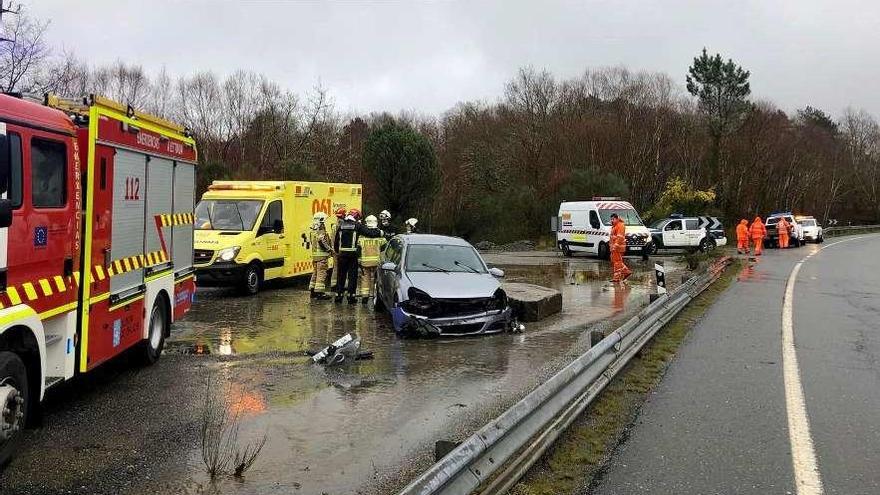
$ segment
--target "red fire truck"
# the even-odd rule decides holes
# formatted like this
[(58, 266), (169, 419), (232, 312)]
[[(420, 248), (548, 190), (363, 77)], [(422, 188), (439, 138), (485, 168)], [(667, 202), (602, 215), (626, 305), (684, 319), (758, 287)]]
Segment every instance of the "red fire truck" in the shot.
[(35, 418), (46, 389), (94, 368), (125, 351), (149, 364), (159, 358), (172, 322), (189, 311), (193, 292), (193, 222), (196, 152), (194, 140), (183, 127), (95, 95), (76, 102), (47, 96), (43, 104), (0, 94), (0, 288), (0, 466), (12, 456), (22, 428)]

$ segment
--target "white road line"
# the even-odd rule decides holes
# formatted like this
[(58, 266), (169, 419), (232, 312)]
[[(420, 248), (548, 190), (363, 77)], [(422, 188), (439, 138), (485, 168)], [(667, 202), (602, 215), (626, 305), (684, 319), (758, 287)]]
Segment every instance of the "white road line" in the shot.
[(794, 288), (799, 271), (805, 262), (820, 251), (842, 243), (863, 238), (855, 237), (829, 244), (806, 256), (795, 265), (788, 279), (785, 289), (782, 313), (782, 338), (784, 385), (791, 453), (797, 491), (798, 495), (822, 495), (824, 491), (818, 467), (814, 445), (811, 435), (794, 341), (793, 308)]

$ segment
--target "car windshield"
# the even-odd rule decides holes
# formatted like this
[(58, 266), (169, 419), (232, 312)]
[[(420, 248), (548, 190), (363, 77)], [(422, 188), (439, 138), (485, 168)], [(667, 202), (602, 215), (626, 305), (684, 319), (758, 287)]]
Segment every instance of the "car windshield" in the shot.
[(809, 227), (816, 226), (816, 221), (813, 219), (805, 219), (800, 221), (801, 225)]
[(786, 220), (790, 223), (794, 222), (792, 221), (794, 220), (790, 217), (772, 217), (768, 218), (766, 224), (769, 225), (774, 225), (778, 223), (780, 219), (781, 218), (786, 218)]
[(407, 247), (405, 267), (408, 272), (427, 272), (431, 271), (446, 272), (464, 272), (487, 273), (485, 266), (475, 249), (470, 246), (414, 244)]
[(667, 219), (662, 219), (653, 223), (650, 227), (650, 228), (654, 229), (661, 230), (664, 225), (670, 220)]
[(603, 225), (611, 225), (611, 215), (616, 214), (623, 220), (626, 226), (643, 226), (644, 224), (634, 209), (600, 209), (599, 212)]
[(263, 204), (262, 200), (203, 200), (196, 206), (195, 213), (196, 220), (195, 225), (196, 230), (212, 230), (245, 231), (252, 230)]

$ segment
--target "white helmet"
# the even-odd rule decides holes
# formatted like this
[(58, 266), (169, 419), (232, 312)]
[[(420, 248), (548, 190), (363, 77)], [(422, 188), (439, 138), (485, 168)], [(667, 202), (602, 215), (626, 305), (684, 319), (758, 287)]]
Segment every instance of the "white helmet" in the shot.
[(319, 211), (314, 214), (313, 218), (314, 222), (319, 223), (323, 223), (326, 221), (327, 215), (326, 213)]
[(414, 218), (410, 218), (406, 220), (405, 224), (411, 227), (416, 227), (414, 226), (418, 223), (418, 219)]
[(373, 215), (370, 215), (365, 218), (364, 222), (367, 227), (372, 228), (377, 228), (378, 226), (378, 221), (377, 217)]
[(386, 210), (382, 210), (378, 215), (379, 219), (384, 220), (390, 220), (391, 216), (390, 212)]

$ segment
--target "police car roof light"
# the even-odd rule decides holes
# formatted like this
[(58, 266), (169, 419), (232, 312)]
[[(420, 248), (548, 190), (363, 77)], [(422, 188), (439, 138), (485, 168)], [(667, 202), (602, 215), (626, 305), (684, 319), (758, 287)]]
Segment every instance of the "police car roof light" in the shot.
[(592, 201), (612, 201), (619, 200), (622, 198), (618, 197), (612, 197), (594, 196), (593, 198), (592, 196)]
[(669, 218), (675, 218), (677, 219), (684, 218), (684, 215), (681, 213), (673, 213), (669, 215)]

